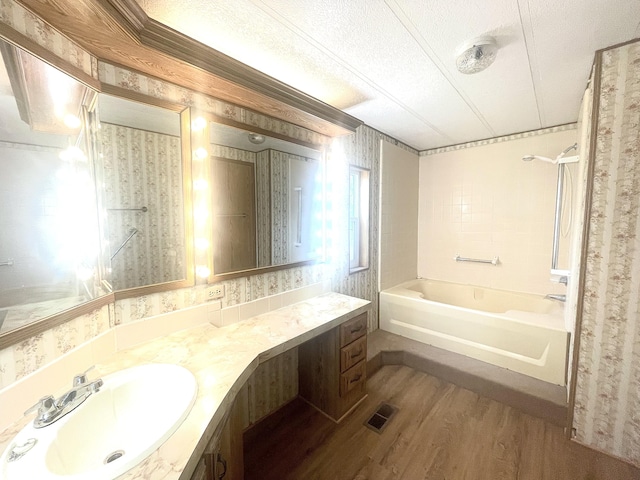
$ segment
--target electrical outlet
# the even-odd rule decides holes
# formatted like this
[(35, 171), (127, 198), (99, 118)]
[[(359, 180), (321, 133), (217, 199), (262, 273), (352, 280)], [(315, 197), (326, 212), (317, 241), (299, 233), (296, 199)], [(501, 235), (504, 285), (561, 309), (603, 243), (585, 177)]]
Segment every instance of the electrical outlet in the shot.
[(225, 288), (223, 284), (218, 284), (220, 285), (215, 285), (209, 288), (208, 293), (209, 300), (210, 299), (218, 299), (224, 297), (225, 292)]

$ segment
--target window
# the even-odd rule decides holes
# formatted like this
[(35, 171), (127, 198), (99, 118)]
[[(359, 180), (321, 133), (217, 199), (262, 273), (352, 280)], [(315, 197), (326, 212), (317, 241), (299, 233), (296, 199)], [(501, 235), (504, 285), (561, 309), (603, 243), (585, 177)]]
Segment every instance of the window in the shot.
[(369, 203), (370, 171), (356, 166), (350, 166), (349, 175), (349, 258), (350, 274), (369, 268)]

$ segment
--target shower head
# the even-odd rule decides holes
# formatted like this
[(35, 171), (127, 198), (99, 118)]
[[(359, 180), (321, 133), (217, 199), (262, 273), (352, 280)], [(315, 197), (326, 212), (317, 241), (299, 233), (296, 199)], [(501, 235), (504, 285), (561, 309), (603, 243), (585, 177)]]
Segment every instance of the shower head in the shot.
[[(522, 161), (531, 161), (535, 159), (538, 160), (553, 164), (564, 163), (567, 161), (560, 162), (561, 159), (570, 151), (574, 149), (577, 150), (578, 144), (576, 143), (564, 149), (555, 159), (553, 159), (546, 157), (535, 155), (526, 155), (522, 157)], [(568, 156), (567, 160), (570, 158)]]
[(577, 143), (576, 143), (572, 145), (563, 150), (556, 158), (557, 161), (564, 157), (565, 155), (565, 154), (574, 149), (577, 151), (578, 145)]

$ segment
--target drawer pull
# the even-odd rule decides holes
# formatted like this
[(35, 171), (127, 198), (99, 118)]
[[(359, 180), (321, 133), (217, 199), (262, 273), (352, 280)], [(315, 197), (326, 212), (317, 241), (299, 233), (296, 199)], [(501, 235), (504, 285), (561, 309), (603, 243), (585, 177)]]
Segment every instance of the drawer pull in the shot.
[(360, 332), (362, 330), (363, 326), (361, 323), (357, 328), (353, 329), (351, 329), (350, 333), (353, 334)]
[(353, 359), (358, 357), (363, 354), (363, 349), (361, 346), (359, 350), (357, 353), (353, 354), (350, 355), (350, 359)]
[(350, 384), (358, 382), (362, 377), (361, 373), (360, 375), (359, 373), (358, 375), (351, 379), (349, 381)]

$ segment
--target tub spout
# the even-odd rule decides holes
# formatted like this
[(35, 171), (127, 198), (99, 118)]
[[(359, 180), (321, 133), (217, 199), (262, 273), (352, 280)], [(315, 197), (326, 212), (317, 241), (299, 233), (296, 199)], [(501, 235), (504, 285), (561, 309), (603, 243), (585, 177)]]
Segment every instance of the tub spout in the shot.
[(566, 300), (566, 295), (564, 294), (547, 294), (545, 297), (545, 299), (557, 300), (558, 301), (565, 302)]

